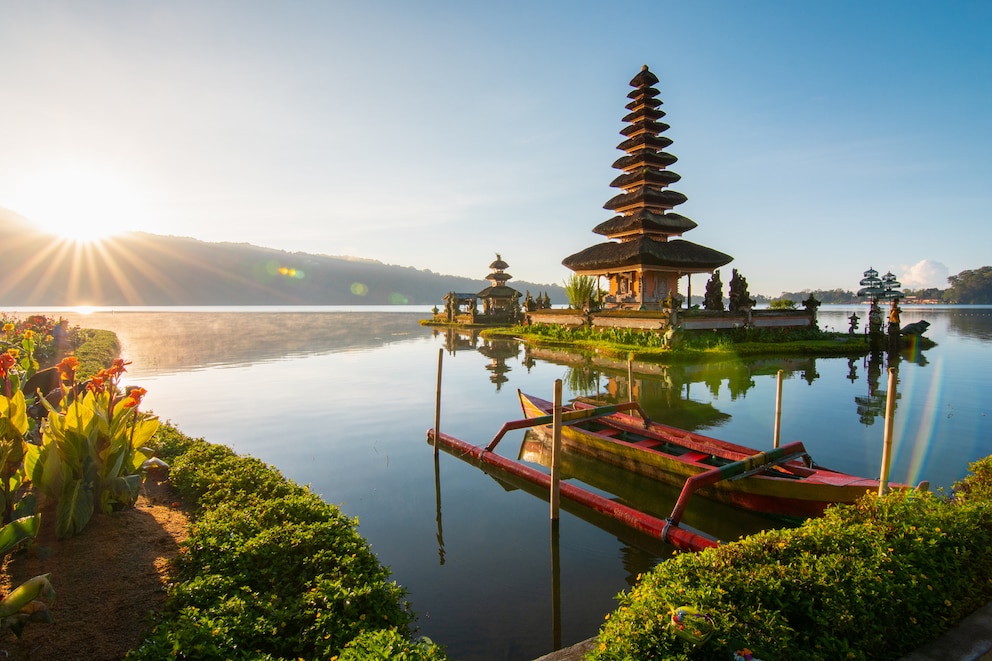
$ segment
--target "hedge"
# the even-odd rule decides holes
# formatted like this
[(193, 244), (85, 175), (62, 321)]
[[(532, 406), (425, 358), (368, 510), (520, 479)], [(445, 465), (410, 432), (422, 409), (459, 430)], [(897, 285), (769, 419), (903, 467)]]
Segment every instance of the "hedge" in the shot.
[(992, 599), (992, 459), (971, 464), (971, 474), (948, 494), (906, 490), (894, 491), (882, 497), (868, 495), (854, 505), (830, 507), (825, 515), (794, 529), (768, 531), (695, 554), (681, 554), (658, 565), (629, 591), (618, 596), (620, 607), (608, 615), (589, 658), (598, 661), (633, 659), (790, 659), (801, 660), (842, 659), (865, 660), (898, 658), (934, 639)]
[(389, 569), (381, 565), (357, 530), (357, 522), (307, 489), (283, 477), (276, 469), (256, 459), (235, 454), (231, 449), (182, 435), (172, 425), (164, 425), (156, 438), (156, 454), (171, 464), (170, 476), (183, 501), (195, 509), (190, 535), (176, 560), (167, 602), (143, 644), (126, 658), (149, 660), (176, 659), (221, 660), (254, 659), (280, 660), (354, 658), (355, 649), (371, 650), (366, 658), (389, 658), (402, 647), (406, 658), (419, 661), (444, 660), (443, 650), (426, 639), (413, 640), (414, 615), (404, 599), (405, 590), (389, 579)]

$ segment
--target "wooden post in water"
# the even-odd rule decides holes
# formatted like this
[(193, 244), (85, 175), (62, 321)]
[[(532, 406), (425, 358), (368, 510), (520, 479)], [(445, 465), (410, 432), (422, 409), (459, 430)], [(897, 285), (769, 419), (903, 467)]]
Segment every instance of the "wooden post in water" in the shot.
[(887, 393), (883, 437), (883, 451), (878, 494), (881, 497), (887, 490), (891, 459), (891, 451), (894, 423), (894, 414), (896, 395), (896, 368), (890, 367), (888, 371), (888, 389)]
[(438, 456), (439, 450), (438, 439), (439, 433), (441, 393), (442, 367), (443, 357), (443, 348), (439, 348), (436, 385), (436, 401), (434, 427), (434, 452), (435, 460)]
[(556, 379), (554, 385), (553, 436), (550, 487), (550, 519), (556, 522), (559, 518), (560, 502), (560, 478), (561, 456), (562, 410), (562, 379)]
[(628, 401), (632, 403), (634, 399), (633, 396), (633, 369), (632, 367), (633, 355), (632, 353), (628, 355), (627, 367), (628, 369)]
[(783, 370), (778, 370), (777, 375), (776, 406), (774, 431), (773, 442), (773, 447), (776, 448), (780, 447), (780, 434), (782, 407), (782, 405)]

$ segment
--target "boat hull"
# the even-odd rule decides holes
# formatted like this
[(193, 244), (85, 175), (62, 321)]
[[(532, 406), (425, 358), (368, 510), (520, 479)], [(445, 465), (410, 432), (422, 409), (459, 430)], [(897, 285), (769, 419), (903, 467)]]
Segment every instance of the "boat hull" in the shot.
[[(656, 423), (646, 424), (639, 418), (621, 413), (562, 426), (562, 443), (568, 450), (585, 454), (597, 460), (680, 488), (689, 478), (728, 463), (739, 461), (759, 452), (753, 449)], [(699, 490), (700, 496), (747, 510), (785, 517), (802, 519), (821, 515), (830, 504), (852, 503), (878, 487), (878, 482), (818, 467), (806, 467), (801, 461), (793, 461), (741, 479), (725, 479)], [(550, 414), (554, 404), (519, 392), (524, 417), (533, 418)], [(537, 427), (550, 432), (551, 426)]]

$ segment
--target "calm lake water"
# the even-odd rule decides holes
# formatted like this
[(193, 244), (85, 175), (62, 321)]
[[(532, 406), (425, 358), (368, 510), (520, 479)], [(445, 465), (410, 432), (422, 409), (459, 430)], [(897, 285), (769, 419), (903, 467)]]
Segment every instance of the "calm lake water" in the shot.
[[(599, 528), (581, 511), (563, 511), (557, 538), (551, 534), (547, 501), (500, 481), (444, 452), (436, 464), (425, 433), (433, 424), (439, 348), (443, 350), (441, 429), (467, 441), (485, 445), (505, 421), (521, 417), (516, 388), (550, 399), (555, 379), (563, 379), (566, 396), (600, 394), (626, 400), (629, 390), (627, 365), (556, 351), (531, 351), (515, 342), (496, 342), (419, 326), (428, 309), (312, 308), (129, 309), (81, 314), (66, 310), (13, 310), (18, 314), (40, 311), (82, 326), (116, 331), (129, 361), (128, 381), (147, 388), (146, 406), (184, 431), (266, 461), (360, 520), (360, 530), (403, 587), (419, 617), (419, 632), (446, 646), (451, 658), (527, 660), (594, 635), (617, 594), (672, 550), (613, 528)], [(906, 307), (902, 323), (926, 319), (937, 348), (887, 358), (771, 359), (682, 366), (633, 365), (633, 390), (653, 418), (760, 449), (772, 447), (777, 371), (784, 370), (782, 441), (802, 440), (818, 464), (870, 477), (879, 475), (888, 366), (899, 370), (891, 481), (914, 484), (926, 478), (937, 489), (966, 476), (968, 463), (992, 453), (992, 400), (985, 389), (992, 366), (992, 307)], [(769, 520), (701, 502), (691, 504), (685, 522), (725, 540), (775, 524)], [(616, 487), (600, 486), (663, 516), (669, 514), (675, 495), (621, 475), (606, 475)], [(865, 320), (865, 306), (823, 307), (820, 326), (844, 331), (854, 310)], [(499, 453), (538, 461), (533, 440), (519, 432), (502, 440)], [(567, 463), (567, 473), (579, 476), (591, 467)]]

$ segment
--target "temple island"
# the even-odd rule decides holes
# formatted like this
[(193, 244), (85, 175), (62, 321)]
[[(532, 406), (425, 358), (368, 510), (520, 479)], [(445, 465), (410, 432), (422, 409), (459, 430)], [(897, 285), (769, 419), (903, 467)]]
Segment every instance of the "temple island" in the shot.
[[(760, 327), (816, 327), (816, 300), (806, 301), (804, 310), (754, 310), (745, 279), (734, 269), (729, 291), (730, 309), (724, 311), (719, 268), (732, 262), (733, 256), (680, 238), (698, 224), (673, 210), (688, 199), (685, 195), (668, 187), (682, 178), (670, 168), (678, 159), (666, 150), (674, 142), (663, 134), (671, 127), (660, 120), (665, 116), (656, 86), (660, 80), (645, 65), (632, 81), (619, 150), (625, 152), (612, 166), (621, 172), (610, 185), (620, 191), (603, 206), (616, 215), (592, 229), (607, 240), (565, 258), (561, 263), (579, 276), (594, 278), (596, 295), (567, 309), (553, 308), (547, 295), (525, 296), (505, 283), (512, 277), (504, 271), (508, 266), (499, 255), (490, 266), (489, 287), (478, 293), (450, 292), (444, 296), (444, 309), (434, 308), (433, 324), (505, 326), (519, 324), (553, 324), (570, 326), (621, 327), (649, 330)], [(691, 275), (708, 273), (706, 310), (691, 306), (692, 288)], [(684, 278), (686, 295), (678, 293)]]

